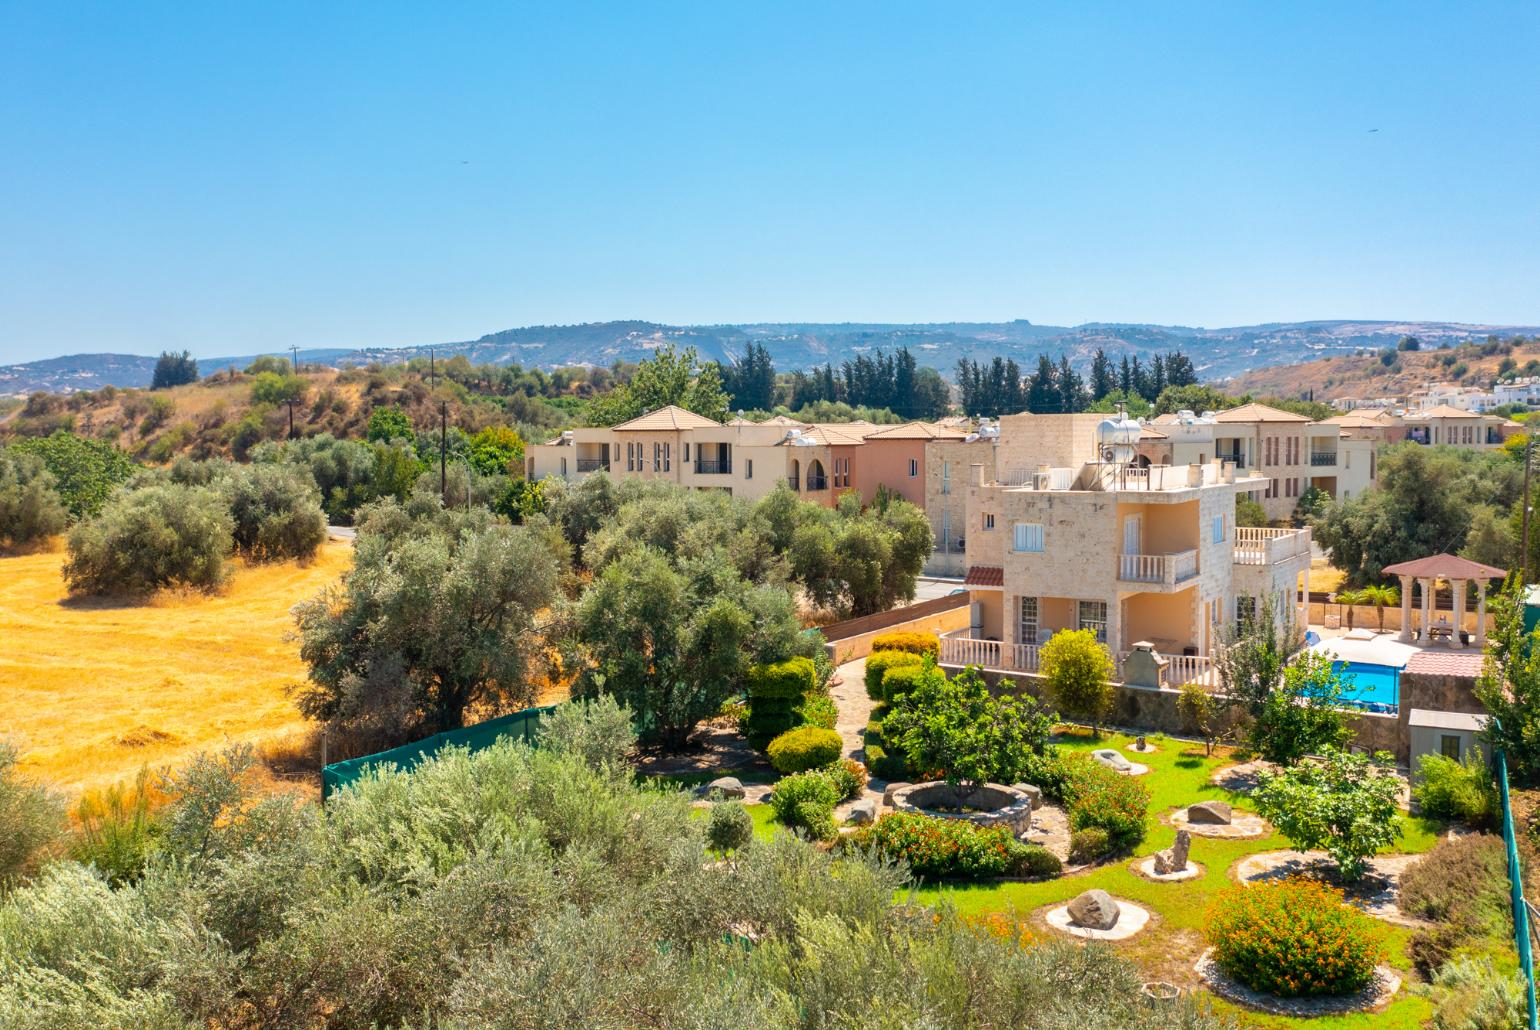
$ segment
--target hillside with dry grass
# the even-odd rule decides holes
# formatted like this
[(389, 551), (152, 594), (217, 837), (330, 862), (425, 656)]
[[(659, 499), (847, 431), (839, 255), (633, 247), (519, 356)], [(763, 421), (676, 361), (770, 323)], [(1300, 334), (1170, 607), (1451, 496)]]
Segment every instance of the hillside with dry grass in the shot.
[[(420, 431), (438, 427), (441, 403), (448, 425), (471, 435), (490, 425), (513, 425), (528, 439), (544, 439), (566, 425), (598, 390), (590, 379), (604, 380), (608, 373), (583, 370), (549, 374), (509, 368), (484, 369), (453, 361), (441, 363), (435, 375), (414, 366), (351, 369), (301, 368), (299, 398), (293, 405), (293, 433), (301, 438), (325, 433), (338, 438), (363, 438), (371, 412), (383, 406), (403, 410)], [(287, 439), (290, 434), (290, 405), (258, 400), (259, 376), (230, 369), (192, 383), (160, 390), (105, 388), (71, 393), (38, 393), (0, 408), (0, 443), (7, 438), (45, 436), (60, 429), (112, 442), (139, 461), (158, 465), (183, 455), (196, 458), (224, 457), (242, 461), (260, 443)]]
[(1314, 391), (1314, 399), (1402, 397), (1431, 383), (1446, 382), (1487, 389), (1500, 374), (1540, 375), (1540, 338), (1523, 338), (1435, 349), (1394, 352), (1387, 362), (1384, 352), (1329, 357), (1303, 363), (1253, 370), (1219, 384), (1227, 393), (1300, 398)]
[(310, 564), (249, 565), (239, 560), (229, 587), (219, 595), (164, 593), (145, 603), (69, 598), (61, 574), (63, 549), (0, 558), (0, 709), (0, 728), (20, 750), (22, 771), (70, 794), (132, 777), (141, 766), (175, 765), (199, 750), (241, 741), (268, 744), (302, 736), (308, 728), (286, 693), (288, 686), (306, 677), (296, 642), (284, 639), (293, 627), (289, 608), (335, 581), (351, 564), (351, 545), (330, 540)]

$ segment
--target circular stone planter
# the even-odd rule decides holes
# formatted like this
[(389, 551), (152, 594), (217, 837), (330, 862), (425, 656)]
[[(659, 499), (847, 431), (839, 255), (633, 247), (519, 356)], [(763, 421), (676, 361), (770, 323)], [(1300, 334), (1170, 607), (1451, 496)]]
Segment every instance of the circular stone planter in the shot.
[(1387, 965), (1376, 966), (1374, 978), (1364, 989), (1352, 995), (1317, 997), (1285, 998), (1252, 990), (1229, 976), (1212, 957), (1212, 949), (1208, 949), (1199, 959), (1194, 968), (1204, 983), (1213, 993), (1234, 1003), (1265, 1013), (1298, 1018), (1308, 1018), (1365, 1011), (1377, 1011), (1385, 1007), (1401, 987), (1402, 979), (1396, 971)]
[(962, 791), (942, 781), (932, 781), (903, 787), (892, 794), (891, 805), (895, 811), (966, 821), (985, 827), (1005, 825), (1018, 837), (1031, 829), (1031, 799), (1022, 791), (999, 784), (984, 784), (970, 792)]
[(1231, 824), (1194, 823), (1189, 821), (1186, 807), (1171, 812), (1166, 821), (1177, 829), (1185, 828), (1195, 835), (1214, 838), (1231, 839), (1247, 839), (1265, 836), (1272, 831), (1270, 825), (1259, 816), (1238, 811), (1233, 814)]
[(1050, 927), (1081, 938), (1103, 941), (1118, 941), (1130, 938), (1144, 929), (1152, 917), (1148, 910), (1123, 898), (1115, 898), (1119, 911), (1117, 922), (1109, 929), (1100, 929), (1078, 925), (1073, 922), (1067, 905), (1056, 906), (1045, 914), (1044, 919)]

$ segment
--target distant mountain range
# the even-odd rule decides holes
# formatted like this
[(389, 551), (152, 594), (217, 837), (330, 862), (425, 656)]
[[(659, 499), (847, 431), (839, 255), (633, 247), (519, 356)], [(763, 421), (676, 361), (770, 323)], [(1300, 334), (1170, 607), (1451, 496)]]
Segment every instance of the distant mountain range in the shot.
[[(518, 328), (489, 334), (477, 340), (397, 348), (301, 349), (301, 360), (340, 366), (400, 362), (426, 355), (430, 345), (440, 357), (465, 356), (473, 363), (515, 364), (546, 368), (578, 364), (602, 365), (645, 358), (661, 345), (694, 346), (703, 358), (730, 362), (752, 342), (766, 346), (780, 371), (840, 363), (858, 354), (908, 347), (918, 360), (949, 375), (960, 358), (987, 360), (996, 355), (1015, 359), (1027, 373), (1042, 355), (1069, 354), (1073, 363), (1084, 367), (1097, 347), (1117, 358), (1126, 353), (1148, 361), (1155, 354), (1179, 349), (1191, 357), (1205, 381), (1220, 381), (1257, 369), (1395, 345), (1404, 335), (1417, 335), (1429, 346), (1501, 335), (1540, 335), (1540, 327), (1424, 322), (1329, 320), (1212, 329), (1146, 324), (1090, 323), (1070, 328), (1015, 321), (1000, 323), (881, 324), (877, 323), (769, 323), (708, 326), (674, 326), (638, 321)], [(149, 385), (155, 358), (120, 354), (80, 354), (0, 367), (0, 395)], [(249, 363), (255, 355), (198, 359), (203, 374)]]

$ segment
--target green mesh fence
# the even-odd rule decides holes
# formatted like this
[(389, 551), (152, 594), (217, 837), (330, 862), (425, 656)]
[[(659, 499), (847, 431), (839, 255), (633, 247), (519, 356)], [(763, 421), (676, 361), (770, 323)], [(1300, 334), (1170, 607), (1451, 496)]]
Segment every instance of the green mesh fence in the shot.
[(1495, 760), (1503, 817), (1503, 835), (1507, 852), (1516, 946), (1525, 980), (1528, 1023), (1529, 1030), (1540, 1030), (1540, 1014), (1537, 1014), (1535, 969), (1530, 937), (1529, 907), (1523, 893), (1523, 881), (1510, 802), (1508, 777), (1504, 752), (1496, 751)]
[(515, 738), (532, 744), (537, 736), (540, 720), (554, 710), (554, 705), (527, 709), (460, 729), (443, 733), (383, 752), (326, 765), (322, 771), (323, 801), (336, 791), (355, 781), (369, 769), (378, 765), (389, 765), (408, 770), (425, 759), (431, 757), (444, 747), (452, 745), (475, 751), (488, 747), (502, 739)]

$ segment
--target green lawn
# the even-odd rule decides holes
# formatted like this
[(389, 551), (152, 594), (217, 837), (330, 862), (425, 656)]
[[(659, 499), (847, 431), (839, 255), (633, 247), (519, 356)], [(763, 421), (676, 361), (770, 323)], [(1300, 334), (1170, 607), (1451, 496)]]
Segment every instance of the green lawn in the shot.
[[(914, 892), (919, 901), (950, 904), (965, 915), (1000, 911), (1031, 920), (1043, 934), (1053, 933), (1032, 917), (1039, 909), (1071, 899), (1087, 889), (1100, 888), (1149, 908), (1158, 917), (1141, 935), (1112, 946), (1140, 964), (1152, 978), (1191, 983), (1192, 965), (1203, 949), (1202, 929), (1206, 910), (1219, 892), (1232, 885), (1228, 869), (1247, 854), (1290, 848), (1286, 839), (1276, 834), (1249, 840), (1220, 840), (1193, 835), (1191, 857), (1206, 868), (1203, 877), (1181, 883), (1159, 884), (1142, 878), (1130, 870), (1136, 859), (1172, 845), (1176, 831), (1158, 820), (1166, 812), (1205, 799), (1227, 800), (1238, 809), (1252, 810), (1246, 798), (1214, 786), (1209, 779), (1215, 770), (1233, 761), (1227, 757), (1204, 757), (1202, 745), (1151, 736), (1158, 753), (1128, 756), (1152, 768), (1141, 780), (1151, 794), (1147, 837), (1133, 858), (1124, 858), (1081, 873), (1043, 882), (923, 887)], [(1432, 1013), (1428, 1002), (1404, 988), (1387, 1011), (1379, 1014), (1307, 1021), (1322, 1028), (1417, 1027)], [(1404, 838), (1394, 851), (1419, 852), (1432, 847), (1439, 833), (1436, 823), (1402, 816)], [(1304, 1021), (1267, 1017), (1217, 1001), (1215, 1005), (1250, 1026), (1280, 1027), (1301, 1025)], [(1087, 750), (1099, 747), (1125, 748), (1133, 738), (1110, 733), (1097, 742), (1084, 735), (1061, 738), (1060, 746)], [(1393, 965), (1409, 970), (1405, 949), (1410, 932), (1393, 927), (1390, 942)]]

